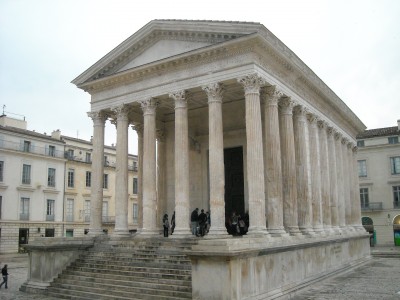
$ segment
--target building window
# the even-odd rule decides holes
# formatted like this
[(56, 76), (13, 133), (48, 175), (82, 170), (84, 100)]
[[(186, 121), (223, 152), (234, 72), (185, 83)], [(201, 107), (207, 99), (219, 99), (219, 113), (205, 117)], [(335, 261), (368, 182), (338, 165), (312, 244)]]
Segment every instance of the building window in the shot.
[(4, 166), (4, 161), (0, 161), (0, 182), (3, 182), (3, 178)]
[(31, 182), (31, 165), (23, 164), (22, 180), (22, 184), (30, 184)]
[(393, 204), (394, 208), (400, 208), (400, 186), (393, 186)]
[(50, 145), (48, 148), (48, 156), (56, 157), (55, 156), (56, 149), (55, 146)]
[(73, 237), (73, 231), (74, 233), (73, 229), (66, 229), (66, 233), (65, 236), (68, 237)]
[(361, 140), (357, 141), (357, 147), (365, 147), (365, 144), (364, 140)]
[(87, 152), (86, 151), (85, 162), (87, 163), (91, 163), (91, 153)]
[(388, 139), (388, 143), (391, 144), (398, 144), (399, 142), (397, 135), (396, 137), (389, 137)]
[(138, 178), (133, 178), (133, 194), (138, 194)]
[(84, 221), (86, 222), (90, 222), (90, 200), (85, 200), (84, 207)]
[(73, 159), (74, 157), (74, 150), (72, 149), (68, 149), (67, 152), (67, 158), (69, 159)]
[(364, 209), (368, 208), (369, 206), (369, 201), (368, 188), (360, 188), (360, 198), (361, 208)]
[(46, 217), (46, 221), (54, 221), (55, 211), (54, 206), (55, 208), (55, 200), (47, 199)]
[(73, 188), (74, 186), (74, 169), (69, 169), (68, 172), (68, 176), (67, 181), (68, 179), (67, 185), (68, 187)]
[(102, 221), (105, 222), (109, 222), (108, 209), (108, 203), (107, 201), (103, 201), (102, 210)]
[(103, 174), (103, 187), (104, 189), (108, 189), (108, 174)]
[(23, 151), (26, 152), (31, 152), (31, 142), (29, 141), (24, 141), (23, 146)]
[(367, 173), (366, 160), (358, 160), (358, 173), (359, 177), (367, 177)]
[(400, 156), (396, 157), (391, 157), (390, 160), (391, 170), (391, 174), (394, 175), (400, 174)]
[(74, 220), (74, 199), (67, 199), (66, 206), (66, 221), (69, 222), (73, 222)]
[(137, 171), (137, 162), (135, 161), (134, 160), (133, 165), (134, 171)]
[(54, 237), (55, 235), (55, 229), (53, 228), (46, 228), (45, 231), (45, 237)]
[(106, 156), (104, 156), (104, 166), (108, 166), (109, 164), (108, 157)]
[(136, 223), (138, 222), (138, 204), (134, 203), (133, 204), (133, 222)]
[(86, 181), (86, 187), (91, 187), (91, 173), (90, 171), (86, 171), (86, 178), (85, 183)]
[(29, 220), (29, 205), (30, 199), (25, 197), (21, 197), (20, 210), (20, 220)]
[(55, 187), (55, 183), (56, 169), (52, 168), (48, 168), (48, 186), (51, 187)]

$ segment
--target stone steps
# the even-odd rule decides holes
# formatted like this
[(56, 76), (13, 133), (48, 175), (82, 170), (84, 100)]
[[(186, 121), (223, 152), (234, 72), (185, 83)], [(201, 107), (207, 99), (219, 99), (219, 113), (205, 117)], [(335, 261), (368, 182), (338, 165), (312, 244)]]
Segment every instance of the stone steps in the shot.
[(134, 240), (121, 242), (103, 242), (90, 249), (73, 263), (56, 278), (47, 289), (48, 295), (62, 299), (179, 299), (192, 299), (191, 268), (191, 261), (182, 253), (195, 243), (191, 241), (187, 242), (180, 241)]

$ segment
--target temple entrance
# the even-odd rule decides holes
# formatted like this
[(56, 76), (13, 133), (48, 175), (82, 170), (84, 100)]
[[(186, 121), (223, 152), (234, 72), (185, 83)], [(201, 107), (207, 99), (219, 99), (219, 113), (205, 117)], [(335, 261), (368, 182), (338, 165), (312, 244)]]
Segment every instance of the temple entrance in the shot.
[(239, 214), (245, 214), (244, 193), (244, 183), (243, 160), (243, 147), (237, 147), (233, 148), (224, 149), (224, 159), (225, 181), (225, 215), (230, 216), (234, 210)]

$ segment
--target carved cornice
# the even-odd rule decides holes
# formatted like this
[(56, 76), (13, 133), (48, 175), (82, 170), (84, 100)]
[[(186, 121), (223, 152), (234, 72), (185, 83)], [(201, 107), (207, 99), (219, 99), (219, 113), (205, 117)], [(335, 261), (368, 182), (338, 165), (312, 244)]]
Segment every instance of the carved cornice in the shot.
[(212, 83), (210, 84), (201, 88), (206, 92), (208, 99), (208, 103), (217, 102), (222, 102), (223, 94), (224, 90), (222, 85), (219, 83)]
[(252, 74), (249, 74), (240, 78), (237, 79), (238, 82), (243, 85), (245, 92), (245, 94), (254, 93), (259, 94), (260, 92), (260, 88), (268, 83), (266, 81), (263, 77), (255, 73)]

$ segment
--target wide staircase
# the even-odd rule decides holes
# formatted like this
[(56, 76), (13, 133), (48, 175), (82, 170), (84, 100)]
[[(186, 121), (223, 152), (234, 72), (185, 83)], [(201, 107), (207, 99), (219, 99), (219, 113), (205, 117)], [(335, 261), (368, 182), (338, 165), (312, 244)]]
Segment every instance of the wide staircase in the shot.
[(181, 240), (161, 237), (157, 239), (132, 239), (118, 242), (104, 241), (97, 244), (72, 264), (55, 279), (47, 290), (47, 295), (61, 299), (188, 299), (192, 299), (191, 263), (188, 257), (184, 254), (184, 250), (189, 249), (196, 243), (196, 239), (189, 239)]

